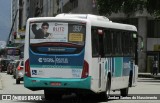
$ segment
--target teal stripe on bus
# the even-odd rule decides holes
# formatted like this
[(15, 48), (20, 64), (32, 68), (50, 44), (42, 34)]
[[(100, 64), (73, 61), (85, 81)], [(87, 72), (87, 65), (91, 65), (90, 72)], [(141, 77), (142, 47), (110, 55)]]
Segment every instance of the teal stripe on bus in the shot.
[[(91, 78), (90, 76), (86, 78), (82, 79), (81, 78), (79, 79), (75, 78), (77, 79), (71, 78), (73, 79), (63, 78), (32, 78), (25, 76), (24, 77), (24, 86), (27, 88), (36, 88), (40, 90), (42, 90), (42, 88), (73, 88), (82, 89), (86, 89), (90, 90), (91, 86)], [(49, 84), (54, 81), (55, 82), (60, 82), (61, 84), (61, 86), (53, 86)], [(49, 85), (46, 85), (47, 84)]]
[(115, 77), (121, 77), (122, 75), (122, 69), (123, 71), (122, 67), (123, 63), (123, 58), (121, 57), (116, 57), (114, 58), (115, 60)]

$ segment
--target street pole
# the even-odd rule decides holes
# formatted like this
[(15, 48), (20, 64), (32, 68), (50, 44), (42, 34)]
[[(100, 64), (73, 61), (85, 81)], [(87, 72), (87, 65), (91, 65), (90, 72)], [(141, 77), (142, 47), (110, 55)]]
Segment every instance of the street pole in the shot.
[(61, 13), (63, 13), (63, 0), (61, 0)]

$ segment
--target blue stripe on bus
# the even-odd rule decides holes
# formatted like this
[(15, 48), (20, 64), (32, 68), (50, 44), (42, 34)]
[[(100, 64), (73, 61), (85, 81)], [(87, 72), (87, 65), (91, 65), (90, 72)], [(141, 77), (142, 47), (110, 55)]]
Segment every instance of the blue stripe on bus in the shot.
[(110, 57), (112, 58), (107, 58), (108, 63), (107, 61), (105, 64), (105, 66), (106, 72), (110, 71), (111, 72), (113, 77), (130, 76), (129, 75), (130, 70), (134, 69), (133, 68), (133, 64), (130, 63), (131, 57)]
[(131, 69), (131, 62), (130, 64), (131, 57), (123, 57), (123, 76), (129, 76), (129, 73)]
[(62, 66), (83, 66), (84, 56), (84, 49), (81, 53), (77, 54), (64, 54), (66, 55), (62, 54), (64, 55), (47, 54), (41, 54), (35, 53), (31, 50), (29, 50), (29, 57), (31, 57), (30, 60), (30, 65), (41, 65), (39, 66), (47, 65)]
[(38, 49), (37, 47), (38, 51), (45, 52), (66, 52), (66, 53), (70, 52), (74, 52), (76, 49), (77, 48), (72, 48), (58, 47), (38, 47)]

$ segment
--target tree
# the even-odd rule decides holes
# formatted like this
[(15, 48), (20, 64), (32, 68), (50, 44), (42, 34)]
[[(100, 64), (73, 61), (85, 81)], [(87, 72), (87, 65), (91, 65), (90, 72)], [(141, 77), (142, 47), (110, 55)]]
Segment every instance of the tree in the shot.
[(160, 18), (160, 0), (147, 0), (146, 6), (147, 10), (150, 14), (155, 14), (153, 15), (157, 18)]
[(98, 10), (101, 16), (102, 15), (109, 15), (113, 12), (115, 13), (119, 12), (123, 12), (128, 16), (129, 16), (135, 12), (138, 11), (143, 11), (145, 9), (152, 15), (154, 15), (156, 17), (160, 17), (160, 0), (97, 0)]

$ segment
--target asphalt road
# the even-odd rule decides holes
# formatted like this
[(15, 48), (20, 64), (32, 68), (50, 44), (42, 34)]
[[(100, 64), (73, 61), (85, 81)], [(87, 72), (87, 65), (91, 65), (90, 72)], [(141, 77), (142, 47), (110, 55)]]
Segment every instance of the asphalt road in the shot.
[[(74, 94), (70, 95), (64, 95), (62, 100), (56, 101), (52, 101), (52, 103), (89, 103), (126, 103), (160, 103), (160, 80), (151, 78), (138, 78), (137, 86), (129, 89), (129, 97), (123, 98), (119, 97), (120, 92), (119, 91), (113, 92), (111, 92), (111, 97), (109, 101), (102, 100), (97, 96), (82, 97), (78, 97), (75, 95)], [(25, 103), (35, 103), (44, 102), (48, 103), (48, 101), (45, 101), (42, 89), (41, 91), (31, 91), (25, 88), (24, 88), (23, 84), (23, 80), (20, 85), (19, 83), (17, 86), (15, 78), (14, 80), (12, 76), (13, 75), (9, 75), (5, 73), (0, 73), (0, 79), (2, 80), (0, 83), (0, 94), (11, 94), (18, 95), (23, 94), (36, 95), (40, 95), (41, 97), (42, 98), (38, 100), (40, 101), (17, 101), (1, 100), (0, 103), (12, 103), (16, 102), (20, 103), (24, 102)], [(145, 100), (149, 98), (150, 100)], [(123, 100), (124, 99), (126, 100)]]

